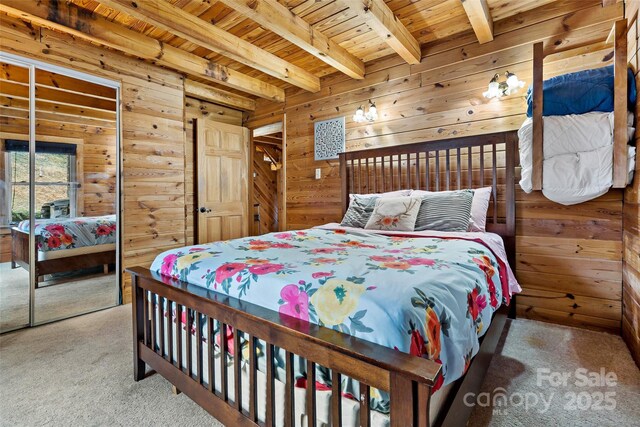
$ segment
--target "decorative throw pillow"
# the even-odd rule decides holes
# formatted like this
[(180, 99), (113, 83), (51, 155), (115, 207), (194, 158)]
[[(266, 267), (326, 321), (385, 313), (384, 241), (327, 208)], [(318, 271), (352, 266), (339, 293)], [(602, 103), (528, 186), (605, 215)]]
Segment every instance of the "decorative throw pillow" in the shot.
[(378, 197), (363, 197), (359, 195), (352, 195), (351, 200), (347, 211), (344, 216), (340, 225), (347, 227), (364, 228), (374, 210), (376, 201), (378, 200)]
[(400, 197), (396, 198), (380, 198), (376, 201), (374, 210), (364, 229), (400, 231), (413, 231), (416, 220), (421, 203), (421, 199), (413, 197)]
[(492, 189), (491, 187), (485, 187), (483, 188), (475, 189), (474, 192), (471, 208), (471, 216), (468, 231), (477, 232), (486, 232), (486, 220)]
[(467, 231), (469, 226), (474, 190), (460, 190), (458, 191), (432, 192), (423, 196), (419, 211), (417, 217), (415, 227), (415, 231), (431, 230), (440, 231)]

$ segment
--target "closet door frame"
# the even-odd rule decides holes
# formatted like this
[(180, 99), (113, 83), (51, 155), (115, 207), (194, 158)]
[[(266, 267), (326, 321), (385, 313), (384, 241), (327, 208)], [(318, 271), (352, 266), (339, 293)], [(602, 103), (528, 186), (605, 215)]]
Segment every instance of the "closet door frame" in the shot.
[[(30, 208), (29, 217), (29, 252), (32, 257), (35, 252), (35, 237), (33, 224), (35, 223), (35, 148), (36, 144), (35, 77), (36, 69), (66, 76), (112, 88), (116, 91), (116, 163), (117, 167), (116, 180), (116, 224), (117, 228), (116, 241), (117, 254), (116, 261), (116, 287), (114, 295), (114, 306), (122, 303), (122, 202), (122, 123), (121, 82), (101, 77), (37, 60), (5, 52), (0, 49), (0, 62), (27, 68), (29, 72), (29, 204)], [(35, 289), (34, 285), (35, 273), (35, 261), (30, 259), (29, 266), (29, 326), (35, 326), (56, 321), (61, 319), (53, 319), (35, 323)], [(90, 310), (85, 312), (76, 313), (72, 316), (77, 316), (96, 311)]]

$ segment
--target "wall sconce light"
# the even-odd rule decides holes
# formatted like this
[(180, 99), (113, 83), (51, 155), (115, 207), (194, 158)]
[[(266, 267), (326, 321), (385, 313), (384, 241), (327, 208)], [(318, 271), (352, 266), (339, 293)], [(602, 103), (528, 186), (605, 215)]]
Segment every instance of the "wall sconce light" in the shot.
[(370, 102), (369, 108), (366, 114), (362, 106), (358, 107), (358, 108), (353, 116), (353, 121), (357, 123), (361, 123), (367, 121), (371, 122), (375, 121), (378, 117), (377, 110), (374, 102)]
[(484, 97), (489, 99), (498, 97), (506, 96), (516, 92), (525, 85), (525, 82), (519, 80), (517, 76), (513, 73), (506, 71), (505, 73), (506, 81), (499, 82), (500, 75), (496, 73), (488, 85), (488, 90), (483, 93)]

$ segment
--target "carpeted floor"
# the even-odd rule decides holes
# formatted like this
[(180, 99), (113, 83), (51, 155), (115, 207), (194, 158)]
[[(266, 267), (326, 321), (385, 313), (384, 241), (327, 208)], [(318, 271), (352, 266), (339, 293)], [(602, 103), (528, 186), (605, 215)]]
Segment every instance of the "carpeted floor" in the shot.
[[(117, 279), (115, 274), (91, 274), (77, 277), (50, 279), (40, 284), (35, 297), (35, 319), (36, 323), (68, 317), (78, 314), (115, 305), (117, 301)], [(11, 269), (9, 262), (0, 264), (0, 332), (28, 324), (29, 318), (29, 285), (28, 272), (22, 268)]]
[[(137, 383), (132, 380), (130, 313), (131, 307), (127, 305), (39, 327), (0, 336), (0, 423), (7, 426), (70, 425), (221, 425), (183, 394), (176, 396), (172, 394), (170, 384), (157, 374)], [(492, 398), (504, 387), (509, 406), (493, 407), (475, 407), (469, 426), (537, 426), (541, 425), (580, 426), (640, 425), (640, 373), (620, 337), (526, 320), (511, 321), (482, 389)], [(616, 375), (616, 385), (579, 387), (574, 383), (581, 378), (575, 370), (582, 367), (591, 372), (599, 372), (601, 368)], [(539, 368), (548, 368), (550, 373), (569, 374), (566, 387), (550, 387), (546, 381), (538, 385)], [(579, 406), (586, 407), (585, 395), (590, 397), (589, 409), (570, 410), (564, 407), (571, 404), (566, 393), (577, 392)], [(593, 409), (594, 402), (605, 392), (616, 393), (601, 402), (602, 410)], [(551, 403), (546, 413), (539, 394)], [(531, 405), (534, 393), (538, 398), (538, 406)], [(608, 410), (612, 398), (616, 409)], [(530, 406), (524, 406), (524, 399), (528, 399)]]

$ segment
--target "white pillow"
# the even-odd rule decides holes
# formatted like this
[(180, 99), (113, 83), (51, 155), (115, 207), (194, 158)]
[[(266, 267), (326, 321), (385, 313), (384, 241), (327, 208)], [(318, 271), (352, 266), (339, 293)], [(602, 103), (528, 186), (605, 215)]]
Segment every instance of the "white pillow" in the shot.
[(400, 190), (382, 193), (360, 194), (353, 194), (353, 193), (349, 195), (350, 199), (350, 202), (353, 201), (355, 195), (361, 198), (376, 197), (380, 197), (384, 198), (395, 197), (409, 196), (413, 190), (409, 189)]
[[(472, 202), (470, 220), (468, 231), (475, 232), (486, 232), (486, 220), (490, 199), (492, 192), (492, 187), (484, 187), (482, 188), (474, 189), (474, 194)], [(414, 190), (410, 193), (412, 197), (417, 196), (421, 197), (433, 192), (421, 190)]]
[(486, 232), (486, 223), (487, 213), (492, 192), (492, 187), (485, 187), (483, 188), (475, 189), (471, 209), (471, 217), (468, 231), (473, 232)]
[(388, 197), (386, 198), (379, 198), (376, 202), (374, 210), (364, 229), (380, 230), (403, 231), (413, 231), (422, 200), (420, 197)]

